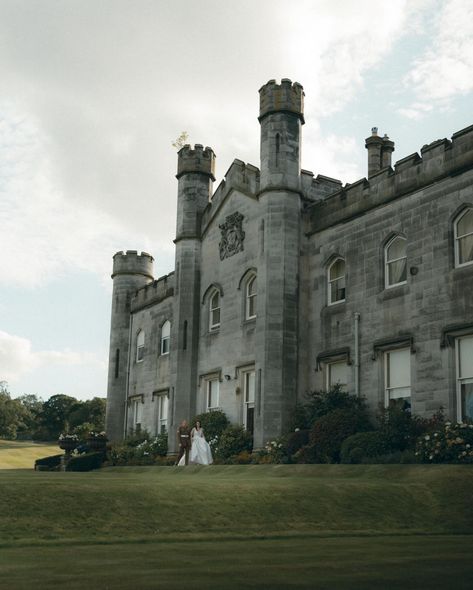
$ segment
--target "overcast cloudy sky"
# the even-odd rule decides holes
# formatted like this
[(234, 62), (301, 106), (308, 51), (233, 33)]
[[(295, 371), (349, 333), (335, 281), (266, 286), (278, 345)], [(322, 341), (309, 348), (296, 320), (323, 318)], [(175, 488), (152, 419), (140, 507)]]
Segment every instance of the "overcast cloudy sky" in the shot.
[(365, 138), (374, 124), (396, 142), (395, 160), (473, 123), (473, 3), (469, 0), (293, 0), (0, 0), (0, 380), (7, 380), (12, 394), (36, 393), (45, 399), (59, 392), (83, 399), (106, 394), (107, 354), (109, 334), (112, 254), (121, 249), (146, 250), (154, 255), (157, 277), (173, 270), (176, 190), (176, 154), (171, 144), (184, 129), (192, 142), (211, 146), (216, 153), (218, 182), (236, 157), (259, 166), (258, 88), (270, 79), (286, 77), (303, 84), (306, 95), (306, 124), (304, 128), (302, 164), (305, 169), (352, 182), (366, 175)]

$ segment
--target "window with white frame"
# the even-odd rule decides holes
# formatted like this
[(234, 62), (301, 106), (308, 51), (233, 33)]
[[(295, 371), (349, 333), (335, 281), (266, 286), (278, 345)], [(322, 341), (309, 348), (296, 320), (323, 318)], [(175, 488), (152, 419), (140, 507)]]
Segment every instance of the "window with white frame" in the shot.
[(211, 379), (206, 380), (206, 407), (207, 411), (219, 408), (219, 378)]
[(161, 355), (169, 354), (170, 346), (170, 339), (171, 325), (170, 321), (166, 320), (163, 324), (161, 328), (161, 340), (160, 351)]
[(132, 399), (131, 402), (132, 426), (134, 432), (138, 432), (141, 430), (142, 420), (142, 413), (143, 415), (142, 409), (143, 405), (141, 396)]
[(411, 352), (410, 348), (405, 348), (385, 351), (384, 356), (385, 396), (385, 407), (396, 404), (400, 404), (404, 407), (410, 407), (411, 389), (411, 369), (410, 360)]
[(136, 361), (141, 363), (142, 359), (143, 361), (144, 355), (145, 334), (144, 330), (140, 330), (137, 335), (136, 354)]
[(209, 302), (209, 330), (212, 331), (218, 330), (220, 327), (220, 293), (215, 290), (211, 295)]
[(245, 429), (252, 433), (254, 430), (254, 420), (255, 398), (255, 370), (243, 372), (243, 398), (244, 402), (243, 413), (243, 421)]
[(473, 263), (473, 209), (467, 209), (461, 213), (454, 223), (455, 245), (455, 267), (471, 264)]
[(330, 305), (345, 301), (346, 292), (345, 269), (345, 260), (342, 258), (336, 258), (328, 268), (328, 304)]
[(473, 335), (462, 337), (456, 339), (456, 366), (457, 388), (457, 412), (458, 420), (461, 421), (468, 419), (473, 420)]
[(396, 236), (388, 242), (385, 248), (385, 286), (390, 287), (406, 283), (407, 279), (407, 240), (400, 236)]
[(158, 434), (163, 434), (167, 432), (168, 414), (168, 396), (165, 394), (157, 396), (158, 408)]
[(257, 289), (257, 283), (256, 276), (252, 276), (248, 281), (246, 285), (246, 294), (245, 315), (245, 319), (249, 320), (250, 319), (256, 318)]
[(347, 391), (348, 375), (348, 366), (346, 361), (338, 361), (334, 362), (330, 362), (326, 364), (326, 386), (327, 390), (332, 390), (337, 384), (343, 391)]

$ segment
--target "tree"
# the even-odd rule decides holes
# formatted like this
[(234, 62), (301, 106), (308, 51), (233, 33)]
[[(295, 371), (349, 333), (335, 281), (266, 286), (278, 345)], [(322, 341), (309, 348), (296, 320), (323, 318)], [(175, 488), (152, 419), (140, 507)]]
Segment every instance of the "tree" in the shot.
[(71, 428), (76, 428), (85, 423), (89, 423), (93, 426), (92, 430), (99, 431), (103, 431), (105, 427), (105, 419), (106, 399), (104, 398), (95, 397), (91, 400), (79, 401), (71, 410), (69, 416), (69, 424)]
[(51, 439), (56, 439), (61, 433), (69, 430), (69, 419), (71, 411), (79, 403), (77, 399), (63, 394), (52, 395), (43, 405), (43, 408), (41, 416), (41, 424), (43, 428), (47, 430)]
[(8, 390), (8, 384), (4, 381), (0, 381), (0, 437), (11, 439), (16, 439), (18, 430), (25, 427), (25, 421), (27, 417), (27, 409), (16, 399), (12, 399)]

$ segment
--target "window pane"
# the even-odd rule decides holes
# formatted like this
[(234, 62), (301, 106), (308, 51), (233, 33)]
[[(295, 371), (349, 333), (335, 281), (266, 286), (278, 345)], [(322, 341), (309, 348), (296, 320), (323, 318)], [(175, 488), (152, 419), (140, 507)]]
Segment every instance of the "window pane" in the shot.
[(212, 310), (212, 326), (216, 326), (220, 324), (220, 310), (219, 308)]
[(207, 382), (207, 408), (214, 408), (218, 406), (219, 400), (219, 384), (218, 380), (211, 380)]
[(248, 294), (249, 296), (255, 294), (256, 294), (256, 279), (254, 276), (248, 283), (248, 290), (247, 288)]
[(387, 262), (394, 260), (405, 257), (406, 255), (406, 239), (399, 237), (393, 240), (388, 247), (387, 252)]
[(330, 280), (332, 280), (340, 278), (344, 276), (345, 272), (345, 261), (342, 259), (338, 259), (331, 265), (329, 275), (330, 273)]
[(342, 386), (342, 389), (345, 389), (347, 384), (347, 362), (337, 362), (335, 363), (331, 363), (328, 365), (329, 377), (329, 386), (331, 389), (334, 385), (338, 384)]
[(330, 302), (332, 303), (345, 300), (345, 277), (337, 280), (330, 283)]
[(169, 321), (165, 321), (162, 327), (161, 333), (162, 337), (162, 338), (169, 337), (170, 335), (170, 329), (171, 325)]
[(252, 317), (256, 315), (256, 296), (254, 295), (249, 298), (248, 307), (248, 317)]
[(254, 403), (255, 399), (255, 374), (253, 371), (246, 373), (245, 386), (245, 403)]
[(396, 388), (403, 387), (410, 388), (411, 381), (410, 378), (410, 349), (404, 349), (393, 351), (387, 353), (387, 388)]
[(459, 377), (460, 379), (473, 377), (473, 336), (469, 337), (458, 339), (459, 353)]
[(407, 281), (407, 262), (406, 258), (399, 260), (388, 264), (388, 284), (391, 285)]
[(468, 262), (473, 261), (473, 234), (462, 238), (458, 240), (458, 258), (460, 265)]
[(459, 237), (463, 236), (467, 234), (473, 233), (473, 210), (470, 210), (464, 214), (460, 219), (457, 224), (457, 236)]
[(473, 419), (473, 382), (471, 383), (462, 383), (460, 388), (461, 394), (463, 419)]

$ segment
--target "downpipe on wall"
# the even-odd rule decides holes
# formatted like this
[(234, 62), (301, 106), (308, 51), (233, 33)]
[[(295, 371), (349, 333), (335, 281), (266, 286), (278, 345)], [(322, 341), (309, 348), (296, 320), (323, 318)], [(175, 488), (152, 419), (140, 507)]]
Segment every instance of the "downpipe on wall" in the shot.
[(354, 358), (355, 372), (355, 394), (358, 398), (359, 394), (359, 373), (360, 363), (359, 340), (359, 331), (360, 313), (356, 312), (354, 315), (354, 336), (355, 340), (354, 349), (354, 354), (355, 360)]

